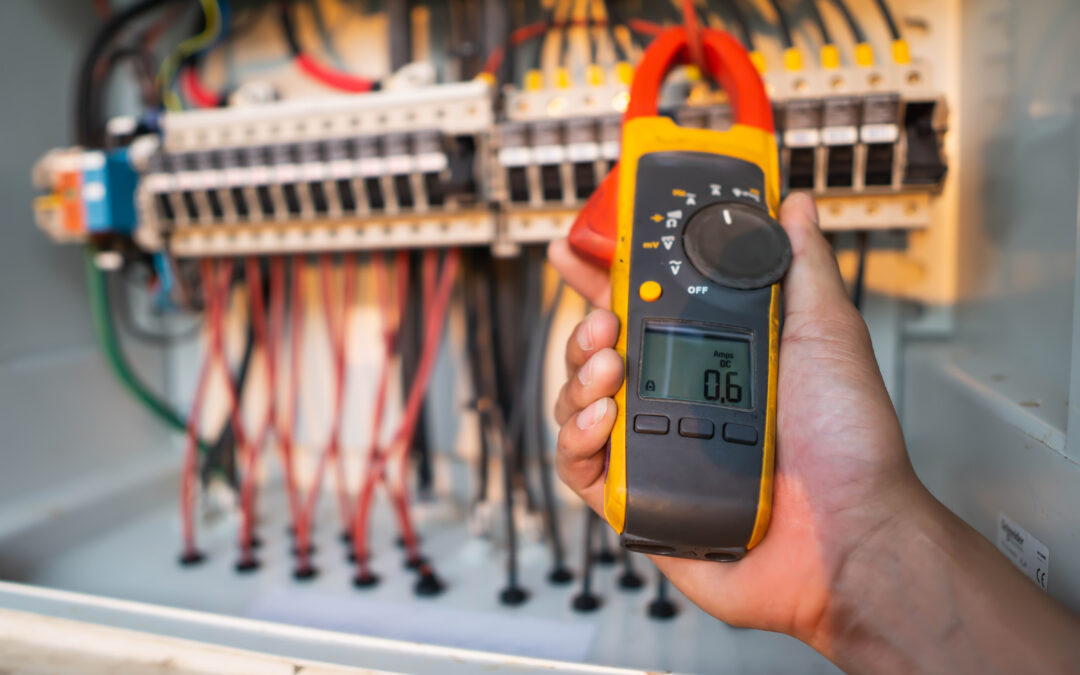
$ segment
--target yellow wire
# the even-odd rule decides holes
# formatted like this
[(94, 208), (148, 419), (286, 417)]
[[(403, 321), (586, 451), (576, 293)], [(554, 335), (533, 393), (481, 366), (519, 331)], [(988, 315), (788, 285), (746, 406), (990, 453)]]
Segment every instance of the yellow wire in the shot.
[(200, 0), (205, 19), (205, 28), (200, 34), (188, 38), (181, 42), (174, 51), (163, 60), (155, 79), (155, 83), (160, 92), (166, 108), (171, 111), (182, 110), (183, 106), (181, 99), (172, 88), (172, 82), (181, 62), (189, 56), (209, 46), (220, 36), (222, 29), (220, 7), (216, 0)]

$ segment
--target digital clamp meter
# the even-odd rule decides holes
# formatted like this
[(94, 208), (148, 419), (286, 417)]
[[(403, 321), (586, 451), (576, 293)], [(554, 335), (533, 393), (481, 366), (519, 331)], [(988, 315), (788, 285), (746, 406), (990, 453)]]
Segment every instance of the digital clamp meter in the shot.
[(611, 265), (612, 307), (622, 322), (617, 348), (625, 363), (626, 380), (616, 396), (618, 414), (609, 444), (603, 514), (626, 548), (640, 552), (725, 562), (737, 560), (764, 538), (771, 512), (776, 426), (776, 389), (781, 320), (780, 282), (791, 260), (790, 242), (775, 218), (779, 199), (779, 171), (771, 108), (758, 73), (737, 41), (720, 31), (702, 30), (705, 64), (731, 98), (736, 123), (727, 131), (682, 128), (656, 112), (657, 93), (669, 69), (688, 58), (687, 34), (675, 27), (654, 39), (636, 73), (624, 122), (621, 161), (580, 214), (569, 239), (578, 252)]

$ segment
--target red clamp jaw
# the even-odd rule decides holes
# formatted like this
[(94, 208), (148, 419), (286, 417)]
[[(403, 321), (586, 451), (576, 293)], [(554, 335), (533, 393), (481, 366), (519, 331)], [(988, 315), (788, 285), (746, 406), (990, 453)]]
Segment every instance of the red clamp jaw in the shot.
[[(705, 28), (702, 32), (703, 55), (706, 68), (727, 93), (733, 107), (735, 123), (760, 129), (772, 134), (774, 130), (772, 109), (760, 76), (743, 47), (726, 32)], [(657, 36), (646, 51), (635, 73), (623, 124), (637, 117), (657, 117), (659, 91), (668, 73), (676, 66), (691, 63), (690, 45), (685, 28), (670, 28)], [(606, 268), (610, 266), (616, 249), (619, 170), (617, 165), (603, 181), (577, 216), (568, 238), (570, 244), (577, 253)]]

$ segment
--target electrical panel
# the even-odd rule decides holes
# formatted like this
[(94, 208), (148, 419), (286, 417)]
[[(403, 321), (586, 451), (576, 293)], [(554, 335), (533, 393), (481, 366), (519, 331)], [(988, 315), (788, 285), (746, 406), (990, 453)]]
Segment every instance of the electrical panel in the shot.
[[(58, 138), (32, 167), (34, 219), (50, 241), (83, 247), (94, 329), (113, 374), (166, 432), (167, 454), (88, 507), (64, 510), (64, 527), (93, 533), (51, 565), (0, 563), (0, 572), (37, 584), (273, 622), (431, 644), (421, 648), (352, 643), (330, 658), (423, 672), (470, 672), (464, 665), (588, 672), (600, 666), (683, 671), (709, 670), (737, 649), (769, 671), (833, 672), (826, 660), (792, 640), (720, 626), (668, 586), (646, 557), (619, 550), (605, 525), (559, 484), (553, 464), (557, 434), (550, 408), (563, 379), (562, 346), (591, 304), (560, 282), (544, 260), (543, 246), (566, 235), (580, 210), (617, 163), (636, 62), (658, 32), (683, 22), (682, 3), (665, 0), (420, 1), (377, 5), (340, 1), (153, 3), (116, 1), (84, 36), (121, 22), (83, 72), (92, 96), (75, 91), (77, 143)], [(772, 100), (783, 191), (812, 193), (845, 279), (860, 299), (891, 395), (921, 420), (935, 417), (918, 388), (937, 364), (911, 342), (952, 339), (965, 293), (960, 199), (972, 159), (960, 149), (960, 28), (971, 3), (924, 0), (740, 0), (690, 3), (702, 24), (727, 30), (745, 44)], [(659, 111), (684, 127), (724, 130), (733, 124), (731, 101), (694, 65), (675, 69), (663, 86)], [(251, 637), (262, 629), (238, 625), (220, 643), (317, 659), (316, 640), (287, 630), (271, 641)], [(88, 578), (77, 570), (112, 567), (114, 550), (137, 551), (132, 572)], [(202, 618), (160, 619), (178, 637), (207, 640)], [(130, 344), (141, 339), (162, 357), (154, 371)], [(67, 599), (93, 617), (119, 610)], [(108, 526), (118, 500), (137, 513)], [(118, 624), (139, 623), (143, 609), (132, 609)], [(504, 663), (488, 652), (513, 653)]]

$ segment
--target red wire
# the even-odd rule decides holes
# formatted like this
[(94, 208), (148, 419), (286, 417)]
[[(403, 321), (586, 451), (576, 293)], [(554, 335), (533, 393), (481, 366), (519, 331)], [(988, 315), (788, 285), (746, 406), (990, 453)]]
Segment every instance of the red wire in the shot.
[(682, 0), (682, 12), (687, 38), (691, 60), (703, 73), (707, 72), (704, 57), (701, 28), (693, 0)]
[(282, 447), (282, 457), (285, 464), (286, 482), (289, 487), (290, 502), (299, 568), (308, 566), (309, 546), (307, 530), (298, 486), (295, 479), (293, 456), (296, 422), (296, 411), (301, 378), (303, 331), (303, 283), (304, 265), (302, 257), (297, 256), (291, 259), (292, 281), (291, 289), (290, 354), (290, 376), (286, 396), (284, 422), (279, 433)]
[(353, 554), (359, 565), (364, 566), (367, 560), (365, 535), (368, 512), (376, 480), (382, 480), (376, 473), (377, 465), (381, 466), (379, 440), (382, 428), (394, 355), (399, 334), (400, 322), (407, 300), (409, 280), (409, 252), (399, 251), (396, 257), (395, 271), (397, 279), (397, 304), (391, 296), (390, 279), (382, 252), (373, 252), (372, 259), (376, 290), (382, 321), (384, 350), (374, 405), (369, 445), (361, 486), (357, 493), (356, 511), (353, 520)]
[(256, 485), (258, 470), (258, 462), (271, 427), (275, 424), (276, 412), (276, 369), (272, 364), (276, 348), (268, 334), (263, 296), (263, 282), (259, 263), (256, 258), (250, 257), (245, 260), (245, 271), (248, 282), (248, 290), (251, 307), (251, 319), (255, 340), (255, 346), (263, 351), (267, 362), (268, 380), (268, 396), (265, 412), (249, 449), (247, 460), (243, 469), (241, 483), (241, 494), (242, 530), (240, 538), (241, 550), (249, 556), (254, 536)]
[(342, 300), (343, 306), (340, 316), (334, 317), (331, 284), (331, 263), (329, 255), (323, 254), (319, 259), (322, 294), (334, 369), (332, 414), (329, 436), (325, 450), (334, 461), (336, 476), (336, 489), (343, 526), (349, 531), (351, 507), (345, 475), (344, 461), (340, 445), (346, 377), (347, 373), (346, 344), (348, 309), (353, 305), (355, 282), (355, 257), (346, 254), (343, 264), (344, 291)]
[[(345, 349), (346, 337), (345, 325), (347, 317), (344, 310), (338, 322), (333, 319), (329, 279), (329, 256), (320, 256), (320, 268), (327, 321), (330, 328), (331, 346), (334, 351), (334, 387), (335, 391), (330, 436), (326, 446), (319, 456), (312, 485), (302, 503), (296, 527), (298, 560), (298, 567), (305, 568), (310, 549), (309, 537), (311, 524), (327, 465), (333, 459), (337, 473), (338, 499), (344, 525), (348, 529), (351, 507), (345, 481), (343, 459), (339, 449), (341, 423), (343, 416), (344, 389), (346, 369)], [(344, 266), (345, 289), (343, 295), (346, 310), (353, 302), (355, 285), (355, 258), (347, 255)]]
[(182, 70), (180, 76), (181, 83), (185, 96), (199, 108), (215, 108), (221, 105), (222, 96), (204, 86), (201, 81), (198, 69), (193, 65), (187, 65)]
[(204, 356), (197, 381), (186, 425), (186, 439), (180, 489), (183, 548), (186, 556), (197, 555), (194, 530), (194, 483), (197, 466), (198, 432), (203, 402), (213, 368), (219, 358), (219, 352), (223, 307), (228, 290), (229, 280), (224, 274), (220, 279), (215, 275), (214, 262), (208, 259), (201, 264), (202, 283), (204, 291), (209, 332)]
[(324, 65), (309, 54), (301, 52), (294, 59), (298, 67), (310, 77), (332, 88), (343, 91), (357, 93), (370, 92), (374, 87), (374, 81), (335, 70)]
[[(279, 369), (284, 328), (285, 271), (283, 258), (277, 257), (270, 260), (270, 319), (267, 340), (267, 383), (272, 409), (270, 417), (278, 438), (278, 448), (283, 467), (286, 492), (291, 516), (294, 523), (299, 510), (291, 451), (291, 432), (282, 432), (279, 416), (279, 408), (277, 404)], [(294, 311), (303, 314), (298, 305), (294, 304)], [(285, 436), (290, 439), (287, 445)], [(298, 376), (298, 370), (293, 372)]]
[(665, 30), (663, 26), (654, 22), (635, 18), (632, 18), (627, 21), (627, 27), (633, 31), (644, 35), (657, 36)]
[[(442, 340), (444, 320), (460, 259), (460, 249), (451, 249), (447, 254), (434, 298), (425, 315), (425, 333), (420, 362), (410, 387), (403, 418), (387, 452), (379, 456), (375, 466), (367, 473), (364, 488), (357, 502), (357, 515), (354, 525), (354, 548), (361, 575), (366, 574), (368, 521), (375, 482), (384, 472), (386, 464), (407, 451), (411, 445), (417, 424), (421, 406), (424, 400)], [(398, 488), (391, 491), (391, 497), (399, 522), (399, 526), (409, 558), (414, 561), (420, 559), (417, 543), (407, 509), (408, 502), (405, 475), (399, 475)], [(435, 254), (432, 250), (426, 254), (425, 263)]]

